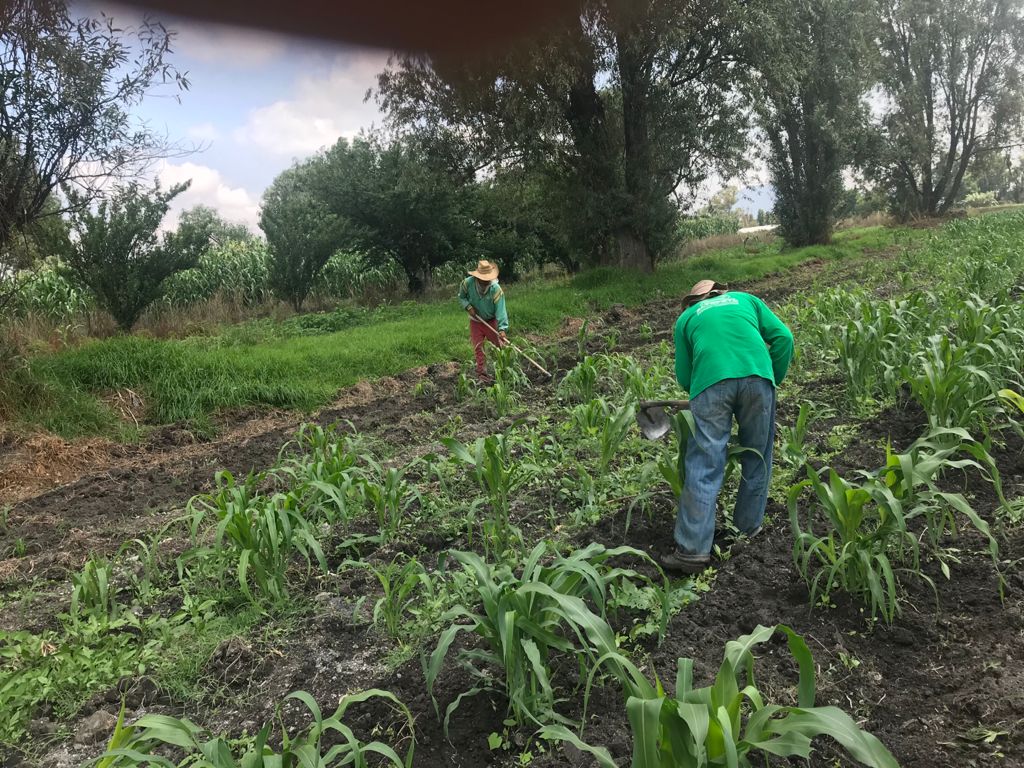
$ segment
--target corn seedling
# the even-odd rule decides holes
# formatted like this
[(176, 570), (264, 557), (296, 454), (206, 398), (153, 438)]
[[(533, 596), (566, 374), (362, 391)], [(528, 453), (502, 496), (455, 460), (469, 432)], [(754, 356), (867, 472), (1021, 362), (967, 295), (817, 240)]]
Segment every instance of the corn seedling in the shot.
[(470, 447), (452, 439), (441, 441), (456, 460), (470, 468), (477, 486), (488, 496), (492, 514), (484, 524), (484, 542), (489, 554), (492, 550), (501, 555), (517, 534), (510, 521), (510, 501), (512, 493), (538, 472), (537, 468), (512, 457), (510, 440), (504, 435), (494, 435), (479, 439)]
[(386, 468), (368, 457), (367, 461), (376, 479), (365, 477), (360, 480), (359, 490), (366, 505), (374, 512), (381, 535), (386, 539), (393, 537), (400, 529), (410, 508), (416, 503), (421, 501), (419, 493), (415, 486), (404, 479), (404, 469), (394, 468)]
[[(890, 624), (898, 611), (899, 586), (896, 574), (900, 564), (906, 564), (906, 570), (934, 586), (929, 578), (921, 572), (917, 539), (907, 530), (902, 505), (885, 483), (869, 477), (863, 486), (852, 485), (828, 467), (828, 483), (822, 482), (818, 472), (807, 466), (807, 479), (793, 486), (788, 494), (789, 514), (794, 537), (794, 562), (810, 589), (812, 604), (820, 596), (827, 600), (832, 591), (840, 589), (863, 601), (868, 606), (872, 619), (880, 615)], [(797, 500), (806, 486), (814, 490), (818, 503), (801, 518)]]
[(635, 418), (635, 406), (628, 405), (612, 409), (604, 399), (598, 398), (575, 407), (571, 413), (572, 422), (585, 436), (595, 441), (598, 448), (598, 472), (607, 471), (619, 448), (628, 435)]
[[(873, 768), (899, 768), (895, 758), (877, 738), (861, 729), (849, 715), (835, 706), (815, 707), (816, 684), (813, 658), (804, 640), (787, 626), (757, 627), (754, 631), (726, 644), (723, 660), (712, 685), (698, 689), (693, 683), (693, 660), (685, 658), (678, 659), (675, 696), (669, 696), (657, 680), (651, 685), (633, 665), (620, 656), (607, 659), (629, 672), (622, 676), (628, 695), (626, 709), (633, 736), (632, 768), (702, 768), (713, 766), (740, 768), (768, 765), (771, 756), (809, 759), (815, 737), (826, 736), (837, 742), (855, 762)], [(778, 634), (784, 634), (799, 671), (796, 706), (770, 703), (767, 691), (758, 690), (754, 674), (754, 649)], [(603, 768), (617, 768), (607, 749), (589, 746), (564, 726), (550, 725), (540, 731), (542, 738), (566, 741), (591, 754)]]
[(389, 563), (376, 566), (368, 562), (347, 560), (342, 567), (362, 568), (371, 573), (380, 586), (383, 594), (374, 604), (373, 621), (393, 639), (400, 642), (408, 642), (413, 639), (410, 630), (411, 623), (408, 617), (416, 614), (415, 606), (425, 598), (430, 600), (434, 595), (434, 585), (429, 573), (417, 559), (412, 558), (400, 563), (397, 559)]
[(789, 464), (798, 468), (807, 462), (806, 439), (813, 405), (809, 403), (801, 403), (794, 425), (781, 427), (780, 431), (781, 443), (781, 458)]
[[(926, 537), (932, 550), (940, 561), (944, 574), (948, 579), (949, 573), (941, 543), (946, 535), (959, 533), (958, 515), (964, 517), (987, 541), (990, 555), (998, 569), (998, 544), (988, 526), (961, 494), (942, 491), (936, 483), (942, 474), (951, 470), (963, 471), (976, 470), (991, 483), (1004, 508), (1007, 507), (998, 470), (990, 454), (963, 429), (934, 429), (913, 443), (904, 453), (897, 454), (887, 445), (886, 465), (879, 473), (892, 494), (903, 504), (906, 520), (924, 519)], [(954, 458), (965, 453), (969, 458)]]
[[(189, 720), (148, 713), (130, 726), (123, 725), (123, 711), (106, 752), (90, 764), (96, 768), (127, 768), (131, 766), (158, 766), (162, 768), (201, 766), (208, 768), (280, 768), (295, 766), (306, 768), (367, 768), (384, 764), (396, 768), (412, 768), (415, 743), (412, 738), (413, 720), (409, 711), (391, 692), (371, 689), (357, 694), (345, 694), (332, 716), (325, 718), (315, 700), (306, 692), (295, 692), (285, 698), (300, 701), (311, 713), (313, 721), (308, 729), (293, 737), (282, 726), (279, 750), (270, 745), (271, 724), (265, 725), (252, 740), (234, 741), (222, 736), (211, 736)], [(408, 747), (403, 758), (393, 746), (378, 741), (362, 742), (342, 719), (351, 706), (376, 699), (384, 701), (403, 719), (410, 734)], [(186, 756), (179, 764), (153, 752), (164, 747), (173, 747)]]
[(595, 397), (598, 377), (598, 370), (593, 357), (586, 356), (568, 372), (559, 384), (558, 389), (559, 396), (573, 402), (589, 402)]
[(972, 357), (966, 345), (954, 346), (947, 335), (934, 335), (928, 339), (928, 346), (915, 366), (904, 366), (903, 377), (908, 382), (913, 397), (927, 412), (931, 427), (984, 426), (988, 405), (998, 390), (991, 376), (983, 367), (972, 364)]
[(582, 361), (587, 355), (587, 344), (590, 336), (589, 331), (589, 318), (583, 321), (577, 333), (577, 339), (576, 337), (578, 358)]
[[(285, 577), (294, 555), (301, 555), (309, 568), (315, 558), (321, 569), (326, 569), (325, 559), (313, 527), (300, 511), (300, 499), (294, 494), (277, 493), (272, 496), (249, 496), (240, 492), (229, 472), (223, 471), (216, 475), (219, 492), (194, 498), (188, 503), (194, 528), (207, 516), (213, 513), (218, 519), (214, 534), (214, 553), (233, 562), (241, 590), (250, 601), (257, 602), (249, 583), (256, 587), (258, 592), (277, 601), (287, 597)], [(209, 554), (204, 550), (190, 554), (201, 561)]]
[(72, 587), (70, 609), (70, 617), (76, 622), (85, 617), (94, 618), (103, 624), (117, 619), (120, 609), (116, 599), (116, 590), (111, 583), (113, 578), (113, 565), (106, 559), (89, 558), (84, 565), (82, 571), (71, 576)]
[[(542, 542), (530, 553), (518, 578), (507, 565), (492, 567), (475, 553), (455, 552), (450, 553), (473, 578), (481, 606), (479, 612), (458, 604), (445, 615), (444, 621), (457, 620), (441, 633), (437, 646), (425, 662), (426, 683), (431, 692), (455, 638), (461, 633), (475, 633), (483, 642), (483, 647), (458, 651), (458, 661), (476, 680), (474, 687), (460, 694), (447, 708), (443, 720), (446, 733), (449, 720), (465, 698), (495, 687), (508, 697), (508, 714), (515, 724), (555, 722), (571, 725), (569, 720), (556, 712), (557, 697), (551, 678), (551, 654), (559, 651), (577, 656), (580, 667), (579, 684), (594, 660), (616, 649), (615, 634), (603, 617), (609, 580), (623, 578), (625, 572), (607, 571), (602, 560), (629, 549), (607, 551), (596, 547), (586, 557), (560, 558), (546, 568), (540, 562), (548, 547)], [(582, 598), (586, 597), (598, 608), (596, 614)], [(497, 679), (487, 667), (498, 669), (503, 673)]]
[[(677, 440), (677, 447), (673, 454), (660, 458), (657, 463), (658, 472), (669, 486), (676, 500), (681, 497), (685, 486), (686, 474), (686, 454), (689, 441), (696, 430), (695, 419), (689, 410), (678, 410), (672, 418), (673, 427)], [(723, 478), (723, 484), (728, 482), (737, 469), (742, 467), (742, 457), (751, 454), (763, 462), (760, 452), (752, 448), (746, 448), (738, 444), (737, 439), (733, 436), (727, 447), (726, 463)]]

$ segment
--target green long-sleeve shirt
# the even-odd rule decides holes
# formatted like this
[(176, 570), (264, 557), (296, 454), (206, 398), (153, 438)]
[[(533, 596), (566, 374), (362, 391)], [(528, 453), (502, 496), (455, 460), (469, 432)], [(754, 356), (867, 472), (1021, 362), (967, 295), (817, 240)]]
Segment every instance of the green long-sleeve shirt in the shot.
[(459, 302), (464, 310), (470, 306), (474, 307), (481, 319), (489, 321), (497, 317), (497, 326), (499, 331), (508, 331), (509, 324), (504, 294), (497, 280), (492, 281), (483, 295), (479, 293), (476, 278), (469, 276), (461, 283), (458, 295)]
[(738, 291), (730, 292), (703, 300), (686, 309), (677, 320), (674, 331), (676, 378), (692, 399), (708, 387), (722, 380), (756, 375), (771, 381), (778, 387), (786, 375), (793, 353), (793, 334), (758, 297)]

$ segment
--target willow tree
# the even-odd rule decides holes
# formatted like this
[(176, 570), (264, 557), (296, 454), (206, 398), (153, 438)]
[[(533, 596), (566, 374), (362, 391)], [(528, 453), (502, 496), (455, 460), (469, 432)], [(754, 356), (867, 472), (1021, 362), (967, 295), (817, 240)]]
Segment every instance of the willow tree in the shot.
[(430, 136), (436, 144), (473, 157), (478, 168), (517, 167), (542, 171), (556, 201), (567, 240), (577, 245), (585, 261), (648, 270), (671, 248), (676, 211), (673, 193), (694, 189), (715, 171), (727, 172), (738, 165), (744, 142), (744, 114), (734, 91), (743, 6), (723, 0), (582, 0), (578, 15), (512, 50), (471, 62), (454, 63), (422, 55), (398, 57), (379, 80), (378, 97), (394, 129)]
[(874, 172), (890, 191), (896, 211), (904, 215), (943, 215), (959, 198), (965, 174), (979, 156), (1006, 150), (1007, 146), (1021, 142), (1024, 40), (1021, 0), (877, 0), (878, 42), (883, 59), (881, 68), (882, 114), (879, 127), (883, 147)]
[(776, 197), (774, 211), (783, 237), (792, 246), (829, 243), (843, 191), (842, 170), (853, 163), (857, 139), (862, 136), (867, 117), (866, 93), (872, 85), (869, 51), (869, 9), (862, 0), (783, 0), (773, 3), (748, 26), (747, 56), (753, 73), (747, 82), (757, 126), (766, 140), (766, 159)]

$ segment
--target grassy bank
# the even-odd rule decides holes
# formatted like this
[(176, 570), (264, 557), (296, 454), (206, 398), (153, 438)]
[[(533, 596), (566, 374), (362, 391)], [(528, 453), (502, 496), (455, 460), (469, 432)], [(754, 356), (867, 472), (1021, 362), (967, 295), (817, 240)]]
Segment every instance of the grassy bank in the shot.
[[(8, 412), (26, 427), (42, 427), (66, 437), (101, 433), (125, 439), (133, 433), (101, 398), (127, 388), (142, 396), (148, 424), (187, 423), (198, 430), (210, 430), (211, 416), (221, 409), (245, 406), (282, 407), (309, 410), (327, 403), (339, 389), (363, 379), (398, 373), (413, 366), (471, 357), (465, 318), (453, 300), (398, 307), (375, 314), (375, 322), (333, 333), (288, 335), (265, 328), (231, 329), (219, 336), (170, 341), (128, 336), (98, 341), (32, 359), (21, 386), (9, 398)], [(552, 333), (567, 316), (584, 317), (615, 304), (633, 306), (658, 298), (680, 296), (698, 279), (709, 276), (725, 281), (743, 281), (783, 270), (809, 260), (850, 258), (925, 236), (920, 232), (874, 228), (841, 232), (833, 245), (784, 250), (777, 244), (761, 245), (753, 254), (740, 246), (661, 266), (655, 275), (640, 275), (602, 268), (576, 277), (507, 287), (512, 332)]]

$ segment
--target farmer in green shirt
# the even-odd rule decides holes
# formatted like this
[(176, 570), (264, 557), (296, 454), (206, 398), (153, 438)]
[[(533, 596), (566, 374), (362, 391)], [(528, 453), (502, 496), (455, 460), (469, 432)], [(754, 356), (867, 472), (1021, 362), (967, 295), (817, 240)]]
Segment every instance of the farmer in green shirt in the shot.
[(793, 354), (793, 334), (758, 297), (732, 290), (710, 279), (695, 284), (683, 302), (684, 309), (674, 328), (676, 378), (688, 393), (696, 430), (687, 443), (685, 462), (686, 475), (674, 532), (676, 551), (662, 559), (665, 567), (688, 573), (698, 573), (708, 566), (714, 541), (717, 497), (722, 484), (733, 418), (738, 422), (740, 445), (754, 450), (741, 454), (742, 476), (732, 522), (740, 533), (750, 538), (761, 532), (770, 480), (775, 423), (776, 389), (785, 376)]
[(458, 298), (462, 307), (470, 316), (470, 339), (474, 349), (477, 376), (480, 381), (490, 381), (489, 377), (485, 370), (484, 342), (488, 342), (500, 347), (506, 342), (506, 335), (509, 325), (503, 291), (498, 282), (498, 266), (486, 260), (479, 260), (476, 270), (469, 272), (469, 276), (461, 283)]

